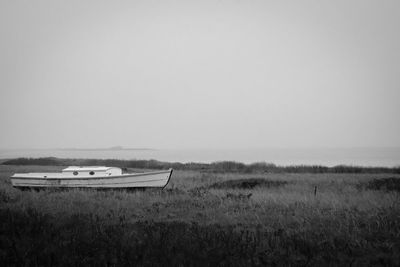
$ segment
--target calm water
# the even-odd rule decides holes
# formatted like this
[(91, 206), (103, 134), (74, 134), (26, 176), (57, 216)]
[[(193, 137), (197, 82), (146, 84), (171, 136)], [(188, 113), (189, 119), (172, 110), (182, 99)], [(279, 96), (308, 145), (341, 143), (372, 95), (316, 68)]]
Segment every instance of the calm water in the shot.
[(400, 148), (352, 148), (330, 149), (284, 149), (273, 148), (269, 149), (235, 150), (149, 150), (0, 150), (0, 158), (31, 157), (48, 157), (73, 158), (126, 159), (153, 159), (170, 162), (204, 162), (206, 163), (218, 161), (229, 160), (247, 163), (258, 162), (263, 161), (280, 165), (296, 165), (300, 164), (333, 166), (343, 164), (347, 165), (370, 166), (388, 166), (386, 167), (400, 166)]

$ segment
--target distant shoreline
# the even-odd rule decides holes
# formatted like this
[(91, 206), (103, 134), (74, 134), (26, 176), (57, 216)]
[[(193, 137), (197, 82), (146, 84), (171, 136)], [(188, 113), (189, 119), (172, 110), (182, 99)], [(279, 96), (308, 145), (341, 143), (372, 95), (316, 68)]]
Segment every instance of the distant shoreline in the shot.
[(118, 147), (100, 148), (29, 148), (9, 149), (0, 149), (0, 151), (156, 151), (159, 149), (151, 148), (127, 148), (116, 146)]
[(368, 167), (345, 165), (339, 165), (330, 167), (319, 165), (299, 165), (281, 166), (265, 162), (258, 162), (247, 164), (234, 161), (221, 161), (209, 163), (189, 162), (190, 163), (170, 162), (164, 162), (152, 159), (150, 160), (131, 160), (109, 159), (93, 159), (71, 158), (41, 157), (43, 158), (22, 158), (6, 159), (0, 160), (0, 164), (5, 165), (28, 165), (51, 166), (112, 166), (124, 168), (153, 169), (167, 169), (172, 168), (176, 170), (201, 171), (203, 172), (232, 173), (375, 173), (400, 174), (400, 166), (392, 167)]
[(155, 159), (162, 162), (199, 163), (210, 163), (222, 161), (233, 161), (247, 164), (251, 164), (255, 162), (264, 162), (273, 163), (279, 166), (306, 165), (312, 165), (327, 166), (331, 167), (341, 165), (370, 167), (368, 166), (383, 167), (395, 167), (400, 166), (400, 148), (376, 148), (316, 149), (281, 149), (277, 148), (265, 149), (249, 149), (245, 150), (233, 149), (167, 149), (147, 147), (130, 147), (114, 146), (109, 148), (83, 147), (65, 147), (56, 149), (16, 150), (8, 150), (0, 149), (0, 159), (31, 158), (46, 158), (50, 157), (78, 159), (109, 159), (132, 160), (150, 160)]

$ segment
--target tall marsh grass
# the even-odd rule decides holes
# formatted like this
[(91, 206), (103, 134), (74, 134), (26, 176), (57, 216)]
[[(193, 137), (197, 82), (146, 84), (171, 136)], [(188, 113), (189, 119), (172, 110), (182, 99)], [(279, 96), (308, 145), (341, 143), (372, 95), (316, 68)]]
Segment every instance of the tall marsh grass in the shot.
[(164, 190), (152, 190), (128, 192), (79, 190), (61, 191), (48, 190), (40, 191), (20, 191), (11, 187), (9, 177), (13, 172), (36, 171), (59, 171), (62, 166), (24, 166), (2, 165), (0, 171), (0, 262), (4, 266), (15, 265), (115, 265), (153, 266), (157, 265), (186, 266), (259, 266), (272, 265), (319, 266), (323, 265), (374, 266), (400, 266), (400, 193), (395, 190), (386, 190), (388, 181), (392, 187), (400, 183), (399, 175), (380, 174), (330, 173), (313, 174), (305, 173), (220, 173), (204, 171), (175, 171), (170, 183)]

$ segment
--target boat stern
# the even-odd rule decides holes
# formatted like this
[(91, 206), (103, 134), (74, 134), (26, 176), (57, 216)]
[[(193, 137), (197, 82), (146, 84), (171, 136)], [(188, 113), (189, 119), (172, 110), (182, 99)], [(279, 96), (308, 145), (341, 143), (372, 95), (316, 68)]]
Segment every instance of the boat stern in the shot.
[(173, 170), (171, 167), (169, 170), (170, 172), (166, 183), (163, 187), (162, 189), (164, 189), (168, 184), (171, 178), (173, 171)]

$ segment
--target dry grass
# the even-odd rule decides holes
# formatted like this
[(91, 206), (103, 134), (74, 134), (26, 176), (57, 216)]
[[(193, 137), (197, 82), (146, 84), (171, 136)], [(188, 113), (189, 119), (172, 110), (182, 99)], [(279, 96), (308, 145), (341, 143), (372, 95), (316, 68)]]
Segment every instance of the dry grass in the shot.
[[(53, 245), (60, 250), (41, 254), (38, 260), (43, 266), (47, 262), (62, 264), (52, 256), (61, 259), (66, 249), (78, 250), (83, 249), (89, 254), (87, 264), (127, 264), (150, 265), (154, 264), (183, 265), (217, 265), (317, 265), (325, 264), (342, 265), (400, 265), (400, 194), (396, 191), (387, 191), (369, 187), (371, 182), (386, 178), (387, 174), (266, 174), (204, 173), (192, 171), (175, 171), (170, 183), (164, 191), (152, 190), (131, 192), (74, 190), (68, 191), (20, 191), (11, 187), (9, 177), (13, 172), (36, 171), (58, 171), (63, 167), (19, 166), (0, 166), (0, 197), (2, 228), (12, 232), (1, 236), (8, 242), (2, 242), (0, 259), (8, 264), (19, 264), (14, 259), (33, 261), (29, 248), (23, 246), (27, 241), (38, 242), (44, 247)], [(54, 238), (43, 239), (34, 234), (41, 229)], [(99, 243), (94, 245), (96, 249), (85, 247), (85, 238)], [(104, 255), (104, 248), (111, 246), (115, 253)], [(13, 244), (22, 246), (21, 251), (14, 252)], [(70, 264), (82, 263), (82, 258), (77, 257)], [(240, 186), (247, 181), (253, 182), (252, 186)], [(38, 229), (32, 229), (31, 220)], [(28, 253), (26, 257), (16, 255)], [(395, 180), (400, 177), (391, 175)], [(119, 242), (124, 237), (125, 243)], [(64, 247), (66, 241), (70, 246)], [(53, 239), (60, 243), (54, 244)], [(143, 257), (136, 257), (138, 253)]]

